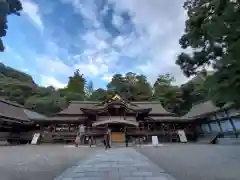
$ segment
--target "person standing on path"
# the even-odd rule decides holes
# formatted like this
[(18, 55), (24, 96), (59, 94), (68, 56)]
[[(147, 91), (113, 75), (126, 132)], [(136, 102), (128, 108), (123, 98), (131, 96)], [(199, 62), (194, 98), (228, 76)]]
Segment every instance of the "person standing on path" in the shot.
[(111, 137), (109, 129), (105, 135), (105, 139), (104, 137), (105, 143), (105, 148), (106, 150), (111, 148), (110, 143), (110, 135)]
[(78, 147), (80, 143), (80, 134), (81, 133), (77, 132), (75, 140), (75, 146)]
[(129, 138), (127, 134), (127, 129), (125, 132), (125, 147), (128, 147), (128, 139), (129, 141), (128, 137)]

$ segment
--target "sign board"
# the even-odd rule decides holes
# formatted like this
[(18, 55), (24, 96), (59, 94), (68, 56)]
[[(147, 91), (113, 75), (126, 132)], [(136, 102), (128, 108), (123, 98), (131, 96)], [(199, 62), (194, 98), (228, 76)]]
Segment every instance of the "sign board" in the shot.
[(31, 144), (37, 144), (38, 141), (40, 137), (40, 133), (35, 133), (32, 139)]
[(187, 142), (187, 138), (185, 133), (184, 130), (178, 130), (178, 134), (181, 142)]
[(154, 145), (158, 145), (158, 137), (156, 136), (152, 136), (152, 144)]

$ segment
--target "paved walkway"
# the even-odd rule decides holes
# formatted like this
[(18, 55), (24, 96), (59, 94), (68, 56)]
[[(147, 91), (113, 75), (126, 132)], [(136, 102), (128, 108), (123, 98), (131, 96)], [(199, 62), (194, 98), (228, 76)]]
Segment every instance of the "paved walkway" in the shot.
[(61, 176), (54, 180), (175, 180), (171, 176), (162, 169), (154, 164), (146, 157), (137, 152), (132, 148), (118, 148), (116, 149), (111, 149), (108, 151), (100, 150), (93, 156), (86, 161), (78, 164), (64, 172)]

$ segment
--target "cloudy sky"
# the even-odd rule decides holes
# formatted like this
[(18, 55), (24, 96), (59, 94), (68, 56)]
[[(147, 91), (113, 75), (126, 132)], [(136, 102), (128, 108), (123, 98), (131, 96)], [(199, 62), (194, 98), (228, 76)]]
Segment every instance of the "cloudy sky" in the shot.
[(175, 77), (177, 85), (186, 81), (181, 72), (178, 66), (175, 65), (176, 56), (181, 51), (178, 41), (183, 32), (186, 16), (182, 7), (183, 0), (170, 1), (168, 0), (22, 0), (24, 10), (21, 17), (13, 16), (9, 17), (8, 22), (9, 29), (7, 36), (3, 39), (6, 46), (6, 51), (0, 54), (0, 60), (5, 64), (23, 71), (33, 76), (34, 80), (39, 84), (45, 86), (52, 85), (56, 87), (63, 87), (67, 83), (69, 75), (72, 75), (75, 69), (79, 69), (89, 81), (90, 78), (94, 83), (94, 88), (104, 87), (115, 73), (125, 73), (129, 71), (146, 75), (152, 83), (158, 74), (166, 73), (170, 73)]

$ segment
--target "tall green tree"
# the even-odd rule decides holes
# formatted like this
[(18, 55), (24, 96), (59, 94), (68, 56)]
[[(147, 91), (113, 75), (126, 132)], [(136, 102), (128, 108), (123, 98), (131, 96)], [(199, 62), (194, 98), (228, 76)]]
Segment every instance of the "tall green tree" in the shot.
[(77, 93), (84, 94), (85, 90), (85, 83), (86, 81), (84, 77), (83, 78), (83, 74), (80, 74), (79, 70), (76, 70), (74, 73), (74, 75), (69, 77), (69, 81), (67, 85), (67, 91)]
[(134, 92), (136, 97), (134, 99), (137, 101), (146, 101), (151, 99), (153, 93), (152, 88), (150, 84), (147, 80), (146, 76), (142, 75), (137, 75), (136, 78), (136, 82)]
[(98, 89), (97, 89), (90, 95), (89, 100), (98, 101), (103, 101), (107, 99), (108, 97), (108, 92), (105, 90), (101, 88), (100, 88)]
[(120, 74), (115, 74), (112, 79), (108, 84), (107, 87), (109, 91), (111, 91), (121, 93), (124, 91), (125, 86), (126, 86), (124, 77)]
[(197, 104), (204, 101), (209, 100), (209, 86), (206, 86), (206, 81), (207, 77), (205, 73), (200, 73), (192, 79), (190, 80), (186, 83), (182, 85), (181, 84), (182, 96), (183, 101), (181, 105), (180, 112), (183, 114), (187, 113), (193, 105)]
[(150, 83), (148, 82), (146, 77), (142, 75), (138, 75), (135, 73), (129, 72), (124, 75), (118, 74), (114, 75), (111, 81), (108, 85), (108, 91), (111, 91), (119, 93), (123, 96), (129, 100), (133, 101), (137, 101), (146, 100), (150, 99), (152, 95), (152, 89)]
[(158, 100), (161, 102), (164, 108), (174, 113), (179, 113), (181, 106), (182, 101), (183, 103), (182, 96), (182, 92), (181, 88), (177, 86), (173, 86), (172, 83), (174, 80), (174, 78), (169, 74), (165, 74), (163, 75), (159, 75), (153, 87), (154, 94), (153, 95), (153, 99)]
[(215, 73), (209, 77), (209, 84), (211, 84), (209, 88), (215, 86), (211, 89), (213, 98), (217, 101), (224, 97), (224, 102), (231, 102), (235, 104), (240, 104), (240, 99), (238, 93), (240, 90), (240, 60), (239, 62), (240, 54), (239, 48), (240, 46), (239, 36), (240, 22), (240, 2), (237, 0), (186, 0), (184, 7), (186, 9), (189, 18), (186, 23), (185, 33), (183, 35), (180, 39), (180, 45), (185, 49), (192, 48), (192, 55), (185, 53), (180, 54), (176, 62), (181, 68), (186, 76), (190, 76), (197, 73), (200, 70), (209, 66), (213, 67), (216, 73)]
[(19, 17), (20, 13), (18, 13), (22, 10), (22, 6), (20, 1), (18, 0), (1, 0), (0, 3), (0, 51), (4, 51), (4, 46), (1, 38), (4, 36), (6, 36), (8, 27), (7, 22), (7, 16), (13, 14), (18, 15)]
[(47, 115), (53, 115), (58, 112), (67, 107), (67, 103), (65, 99), (55, 95), (50, 96), (40, 97), (32, 96), (27, 99), (26, 98), (25, 105), (24, 103), (25, 108), (41, 113)]
[(85, 100), (86, 96), (85, 86), (86, 82), (85, 78), (84, 78), (83, 74), (80, 74), (79, 70), (76, 70), (74, 73), (74, 75), (69, 77), (69, 80), (66, 88), (62, 89), (59, 89), (58, 92), (59, 92), (61, 97), (66, 97), (64, 98), (68, 101), (66, 102), (74, 101), (78, 101)]

